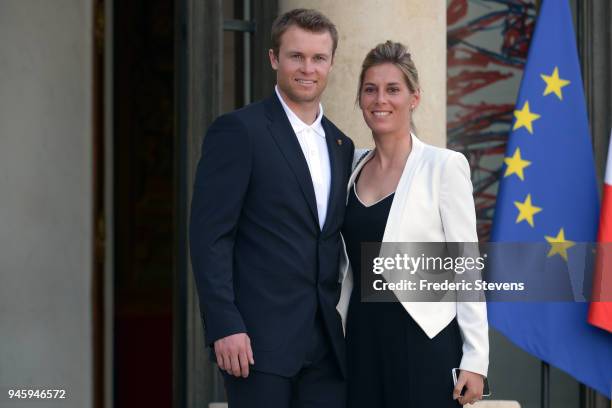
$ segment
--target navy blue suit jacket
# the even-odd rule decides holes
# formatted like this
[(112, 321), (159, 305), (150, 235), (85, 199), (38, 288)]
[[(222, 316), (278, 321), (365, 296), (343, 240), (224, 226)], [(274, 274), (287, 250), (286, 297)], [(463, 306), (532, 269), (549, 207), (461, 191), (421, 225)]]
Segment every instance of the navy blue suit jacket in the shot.
[(346, 189), (355, 146), (334, 124), (324, 117), (322, 121), (330, 158), (331, 184), (326, 221), (321, 231), (319, 224), (314, 189), (305, 158), (277, 95), (219, 117), (209, 128), (202, 145), (202, 154), (197, 169), (192, 203), (190, 227), (190, 250), (205, 331), (207, 345), (212, 345), (216, 339), (244, 331), (251, 337), (256, 370), (292, 377), (301, 368), (311, 339), (316, 310), (319, 308), (341, 369), (345, 371), (345, 351), (341, 320), (335, 308), (340, 296), (339, 263), (342, 249), (340, 230), (344, 218)]

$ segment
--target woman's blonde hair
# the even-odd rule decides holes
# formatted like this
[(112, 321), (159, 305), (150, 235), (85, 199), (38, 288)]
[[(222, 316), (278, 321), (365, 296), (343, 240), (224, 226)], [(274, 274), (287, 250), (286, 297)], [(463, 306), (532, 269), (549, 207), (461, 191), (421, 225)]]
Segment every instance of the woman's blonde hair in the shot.
[[(388, 40), (384, 43), (380, 43), (370, 50), (363, 61), (359, 78), (359, 83), (356, 101), (360, 105), (360, 96), (365, 74), (369, 68), (379, 65), (387, 63), (394, 65), (402, 72), (405, 82), (410, 92), (413, 94), (420, 92), (420, 88), (418, 76), (418, 72), (409, 52), (405, 46), (401, 43)], [(411, 126), (414, 130), (414, 125), (412, 122)]]

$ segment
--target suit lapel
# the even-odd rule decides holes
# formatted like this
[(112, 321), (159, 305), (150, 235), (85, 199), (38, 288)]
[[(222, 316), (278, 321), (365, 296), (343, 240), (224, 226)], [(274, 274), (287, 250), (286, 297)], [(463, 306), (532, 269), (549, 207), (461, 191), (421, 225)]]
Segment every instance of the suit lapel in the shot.
[(274, 95), (266, 101), (266, 112), (270, 120), (269, 127), (271, 134), (296, 178), (318, 228), (319, 224), (315, 193), (307, 163), (296, 136), (284, 111), (276, 95)]
[(423, 153), (424, 145), (415, 135), (411, 133), (412, 143), (412, 149), (406, 163), (399, 181), (396, 190), (389, 213), (387, 222), (383, 236), (382, 242), (398, 242), (402, 239), (396, 234), (407, 227), (398, 221), (401, 220), (401, 215), (406, 207), (409, 197), (409, 191), (417, 168), (421, 159)]
[[(405, 229), (405, 225), (401, 225), (398, 221), (408, 201), (410, 187), (417, 168), (418, 168), (424, 149), (424, 143), (419, 140), (415, 135), (411, 133), (412, 143), (412, 148), (395, 191), (384, 232), (382, 242), (399, 242), (400, 238), (397, 237), (398, 229)], [(365, 155), (353, 170), (347, 187), (345, 199), (347, 204), (350, 190), (355, 182), (357, 176), (363, 167), (375, 154), (375, 149), (372, 149)]]
[(325, 223), (323, 227), (324, 232), (332, 223), (336, 216), (335, 211), (337, 207), (337, 201), (343, 197), (344, 189), (341, 185), (342, 181), (342, 170), (341, 149), (342, 145), (337, 142), (336, 134), (332, 131), (331, 127), (325, 117), (322, 118), (322, 123), (326, 136), (326, 141), (330, 163), (330, 174), (331, 178), (330, 183), (330, 189), (327, 208), (327, 213)]

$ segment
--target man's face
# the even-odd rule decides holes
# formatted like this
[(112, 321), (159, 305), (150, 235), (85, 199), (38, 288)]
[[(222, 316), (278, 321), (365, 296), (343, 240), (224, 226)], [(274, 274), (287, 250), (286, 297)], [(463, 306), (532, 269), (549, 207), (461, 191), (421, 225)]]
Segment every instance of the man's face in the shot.
[(273, 50), (268, 51), (272, 67), (277, 73), (277, 84), (282, 95), (288, 105), (305, 105), (319, 102), (321, 95), (327, 84), (327, 77), (332, 67), (333, 58), (332, 54), (333, 42), (331, 35), (328, 31), (317, 33), (308, 31), (294, 25), (289, 28), (282, 34), (278, 55), (274, 55)]

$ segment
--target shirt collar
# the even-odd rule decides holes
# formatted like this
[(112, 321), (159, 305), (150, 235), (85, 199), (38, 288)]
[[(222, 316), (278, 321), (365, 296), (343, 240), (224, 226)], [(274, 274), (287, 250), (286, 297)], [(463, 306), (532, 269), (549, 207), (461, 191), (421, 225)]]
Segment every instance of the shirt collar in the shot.
[(325, 133), (321, 123), (323, 115), (323, 109), (321, 104), (319, 102), (319, 108), (317, 117), (314, 122), (310, 125), (308, 125), (301, 120), (290, 108), (285, 102), (276, 85), (275, 87), (275, 91), (288, 118), (294, 132), (297, 134), (308, 128), (312, 130), (321, 137), (325, 138)]

